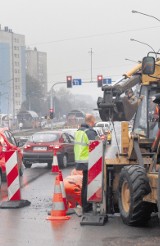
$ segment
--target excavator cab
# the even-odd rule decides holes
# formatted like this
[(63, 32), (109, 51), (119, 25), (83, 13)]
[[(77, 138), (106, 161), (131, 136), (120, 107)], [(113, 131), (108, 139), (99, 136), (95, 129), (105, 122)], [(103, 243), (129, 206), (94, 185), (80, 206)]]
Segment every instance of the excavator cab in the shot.
[(149, 139), (154, 139), (158, 130), (158, 124), (159, 112), (157, 104), (154, 103), (154, 98), (156, 94), (160, 93), (160, 87), (157, 85), (147, 85), (149, 86), (143, 85), (142, 84), (140, 93), (142, 100), (142, 102), (140, 103), (136, 113), (134, 121), (133, 132), (138, 135), (142, 136)]
[(133, 132), (139, 135), (149, 139), (155, 139), (155, 137), (158, 131), (159, 111), (159, 96), (158, 96), (160, 92), (160, 80), (159, 73), (158, 71), (155, 75), (154, 73), (159, 67), (158, 63), (156, 66), (155, 58), (148, 55), (148, 56), (144, 57), (142, 61), (142, 76), (146, 76), (147, 75), (151, 82), (147, 84), (145, 83), (145, 79), (141, 86), (140, 96), (142, 99), (142, 101), (137, 110), (135, 117), (134, 123)]

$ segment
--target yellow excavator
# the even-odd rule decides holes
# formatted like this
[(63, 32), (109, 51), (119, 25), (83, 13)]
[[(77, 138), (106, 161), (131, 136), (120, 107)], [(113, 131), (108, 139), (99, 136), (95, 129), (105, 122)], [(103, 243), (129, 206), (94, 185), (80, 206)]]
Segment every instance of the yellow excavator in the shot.
[[(121, 141), (119, 141), (119, 151), (115, 152), (113, 158), (108, 158), (106, 152), (105, 167), (105, 174), (104, 179), (106, 195), (107, 213), (113, 213), (119, 210), (123, 222), (128, 225), (141, 225), (146, 223), (150, 218), (152, 212), (157, 212), (160, 218), (160, 140), (160, 60), (156, 58), (160, 54), (152, 55), (150, 51), (147, 56), (143, 58), (142, 62), (136, 65), (132, 70), (125, 74), (123, 76), (118, 82), (110, 86), (105, 85), (102, 89), (103, 93), (103, 98), (98, 98), (97, 104), (100, 116), (103, 121), (109, 121), (113, 122), (113, 127), (115, 121), (121, 122)], [(130, 134), (128, 130), (128, 125), (131, 120), (133, 121), (133, 128)], [(133, 89), (136, 95), (129, 97), (127, 92)]]

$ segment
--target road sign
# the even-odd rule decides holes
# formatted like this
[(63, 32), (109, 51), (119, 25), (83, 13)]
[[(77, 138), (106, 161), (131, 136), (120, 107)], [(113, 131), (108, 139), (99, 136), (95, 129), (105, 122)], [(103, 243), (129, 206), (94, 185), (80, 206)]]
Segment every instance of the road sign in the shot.
[(73, 85), (82, 85), (82, 80), (80, 79), (73, 79)]
[(103, 85), (108, 84), (112, 84), (112, 79), (110, 78), (106, 78), (104, 79), (103, 80)]

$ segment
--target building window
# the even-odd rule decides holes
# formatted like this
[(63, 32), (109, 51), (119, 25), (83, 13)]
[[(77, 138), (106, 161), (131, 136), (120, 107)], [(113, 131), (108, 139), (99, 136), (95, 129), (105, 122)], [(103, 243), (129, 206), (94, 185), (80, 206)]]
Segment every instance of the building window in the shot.
[(19, 50), (19, 47), (18, 46), (14, 46), (14, 50)]
[(16, 98), (20, 97), (20, 93), (15, 93), (15, 97), (18, 97)]
[(14, 41), (15, 43), (19, 43), (19, 39), (18, 38), (14, 38)]
[(15, 59), (16, 58), (19, 58), (19, 54), (14, 54)]
[(19, 62), (15, 62), (15, 66), (19, 66)]

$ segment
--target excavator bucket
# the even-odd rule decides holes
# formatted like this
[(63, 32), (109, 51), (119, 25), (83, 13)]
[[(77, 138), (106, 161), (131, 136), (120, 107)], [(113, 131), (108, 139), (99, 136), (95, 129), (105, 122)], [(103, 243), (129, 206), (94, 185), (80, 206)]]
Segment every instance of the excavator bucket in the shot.
[(141, 80), (140, 75), (137, 75), (120, 84), (116, 84), (112, 86), (106, 86), (101, 89), (105, 92), (103, 98), (99, 97), (97, 103), (98, 108), (100, 116), (103, 122), (104, 121), (110, 121), (108, 120), (117, 121), (130, 121), (133, 117), (136, 112), (139, 103), (137, 98), (135, 96), (135, 100), (131, 100), (126, 96), (121, 97), (121, 95), (131, 88), (137, 84), (139, 84), (140, 80)]
[(104, 121), (109, 121), (110, 119), (113, 121), (130, 121), (133, 117), (138, 107), (138, 101), (134, 102), (136, 103), (131, 103), (128, 99), (127, 97), (122, 97), (124, 98), (121, 98), (117, 101), (112, 104), (110, 103), (104, 103), (102, 98), (98, 98), (98, 102), (97, 103), (99, 111), (100, 116), (103, 122)]

